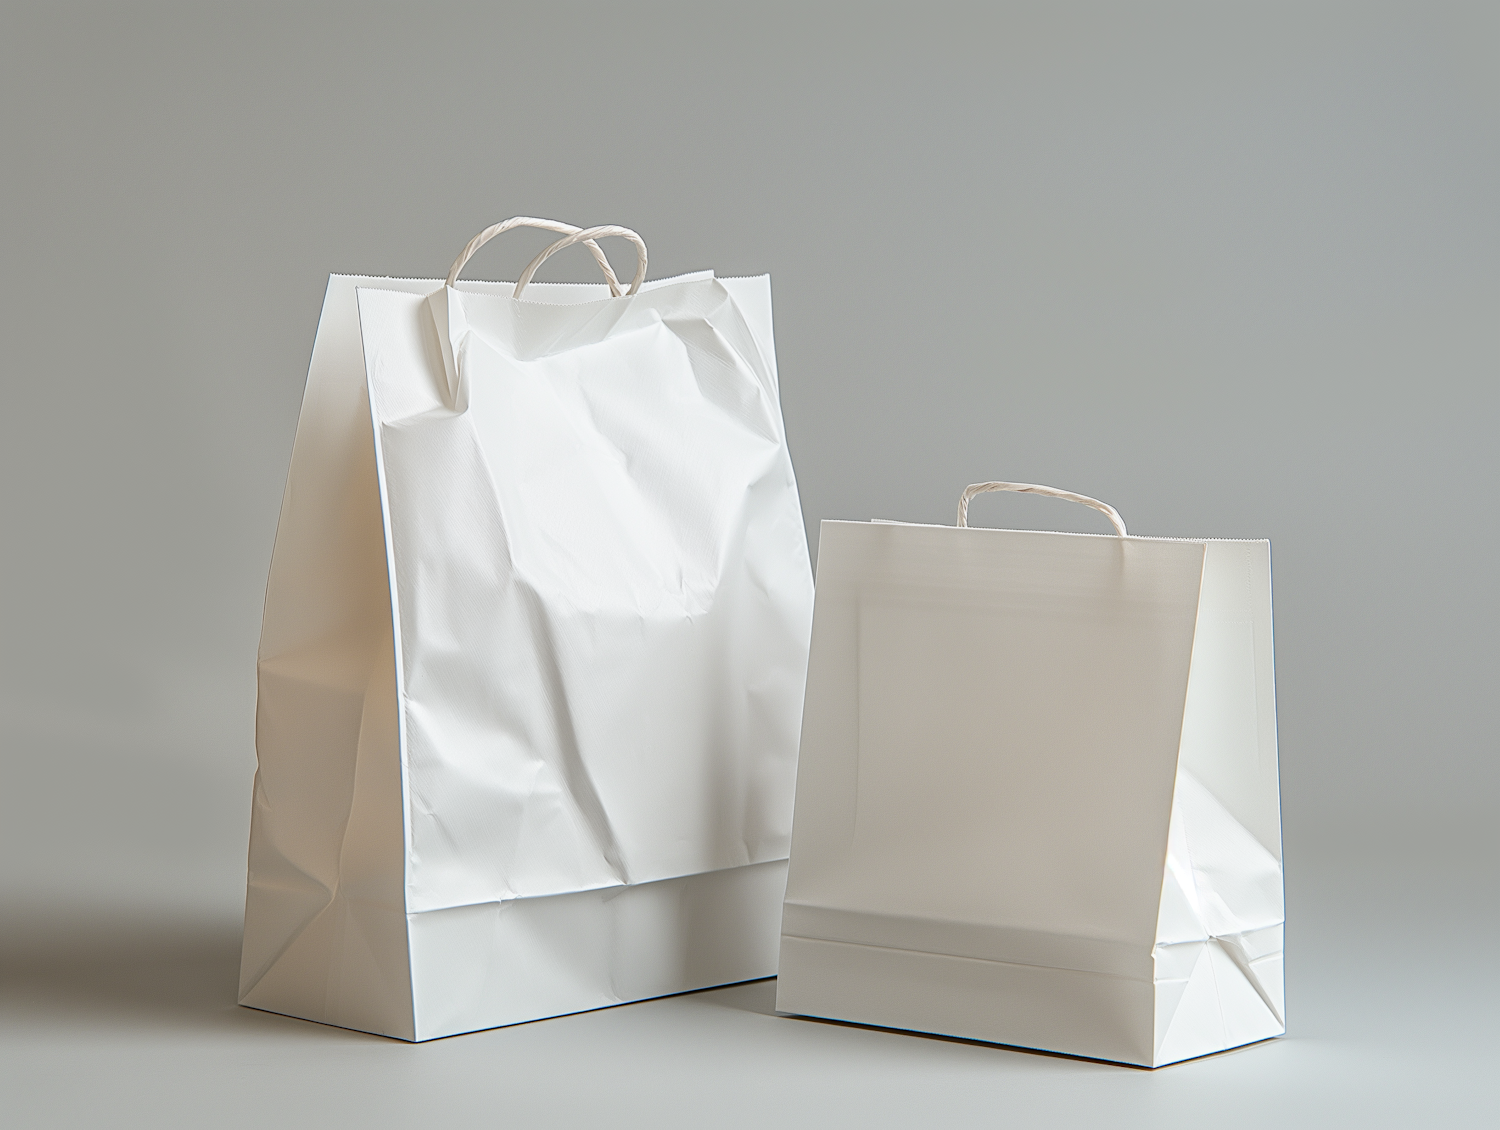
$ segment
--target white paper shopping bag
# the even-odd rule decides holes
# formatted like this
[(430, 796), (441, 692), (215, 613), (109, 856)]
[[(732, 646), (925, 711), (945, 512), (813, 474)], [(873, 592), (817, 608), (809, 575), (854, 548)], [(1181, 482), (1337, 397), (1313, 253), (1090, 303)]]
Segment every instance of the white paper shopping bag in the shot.
[[(710, 272), (644, 284), (645, 249), (634, 232), (521, 219), (495, 226), (469, 245), (444, 282), (332, 277), (325, 299), (274, 553), (260, 653), (258, 752), (241, 1003), (413, 1041), (774, 974), (812, 598), (811, 570), (779, 406), (768, 279), (717, 279)], [(520, 223), (565, 233), (511, 285), (455, 283), (464, 262), (489, 237)], [(605, 265), (605, 285), (526, 285), (544, 257), (580, 241)], [(638, 245), (638, 272), (625, 294), (592, 240), (620, 234)]]
[[(823, 522), (777, 999), (782, 1011), (1156, 1066), (1263, 1039), (1283, 1032), (1282, 890), (1268, 542), (1132, 538), (1114, 510), (1090, 498), (1024, 484), (987, 483), (965, 490), (957, 527)], [(1118, 537), (966, 528), (967, 503), (975, 493), (1000, 489), (1058, 495), (1107, 512)]]

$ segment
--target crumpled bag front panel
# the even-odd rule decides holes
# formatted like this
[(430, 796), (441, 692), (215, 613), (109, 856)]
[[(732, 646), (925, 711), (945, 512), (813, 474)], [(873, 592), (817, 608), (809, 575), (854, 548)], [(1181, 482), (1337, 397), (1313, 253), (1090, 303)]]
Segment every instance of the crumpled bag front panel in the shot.
[(645, 882), (786, 857), (811, 597), (810, 568), (769, 354), (723, 283), (707, 278), (660, 287), (630, 299), (561, 306), (449, 290), (428, 304), (380, 291), (360, 291), (362, 326), (384, 475), (396, 582), (409, 794), (409, 911)]

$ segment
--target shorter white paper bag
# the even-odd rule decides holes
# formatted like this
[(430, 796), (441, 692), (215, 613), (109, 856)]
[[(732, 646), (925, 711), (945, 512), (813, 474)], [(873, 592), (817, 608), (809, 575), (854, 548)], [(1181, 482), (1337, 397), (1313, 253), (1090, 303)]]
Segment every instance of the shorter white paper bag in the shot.
[[(985, 483), (964, 491), (957, 527), (825, 521), (822, 526), (777, 998), (784, 1012), (968, 1038), (1155, 1067), (1283, 1033), (1283, 907), (1268, 542), (1129, 537), (1117, 512), (1094, 499), (1026, 484)], [(1119, 536), (965, 528), (968, 500), (986, 489), (1058, 495), (1107, 512)]]

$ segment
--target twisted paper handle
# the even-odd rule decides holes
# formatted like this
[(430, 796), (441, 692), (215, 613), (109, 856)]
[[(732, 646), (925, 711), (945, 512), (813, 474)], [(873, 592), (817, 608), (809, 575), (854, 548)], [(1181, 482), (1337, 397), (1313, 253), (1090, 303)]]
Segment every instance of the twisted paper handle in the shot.
[(519, 298), (523, 289), (531, 280), (537, 270), (554, 253), (572, 244), (580, 242), (591, 243), (597, 237), (616, 236), (628, 239), (634, 244), (637, 254), (637, 269), (626, 295), (635, 295), (644, 281), (647, 265), (647, 248), (640, 236), (631, 229), (613, 225), (602, 225), (574, 232), (557, 241), (543, 251), (528, 265), (519, 278), (513, 296)]
[(1121, 516), (1112, 506), (1093, 498), (1042, 485), (1002, 482), (987, 482), (969, 485), (962, 494), (958, 507), (957, 527), (967, 527), (967, 513), (970, 500), (978, 494), (995, 491), (1004, 491), (1045, 495), (1083, 504), (1099, 511), (1107, 516), (1120, 537), (1127, 536), (1126, 526)]
[[(618, 280), (602, 250), (592, 237), (596, 235), (625, 233), (626, 229), (596, 228), (586, 233), (578, 227), (552, 220), (521, 216), (508, 219), (485, 229), (470, 241), (452, 264), (446, 280), (446, 286), (453, 287), (462, 269), (477, 251), (491, 239), (513, 228), (525, 226), (561, 233), (570, 238), (552, 245), (533, 261), (514, 291), (514, 297), (519, 297), (521, 290), (544, 260), (553, 253), (572, 242), (583, 242), (601, 268), (612, 295), (618, 298), (622, 293)], [(644, 277), (645, 246), (634, 232), (628, 232), (638, 246), (638, 258), (641, 262), (630, 293), (635, 293)]]

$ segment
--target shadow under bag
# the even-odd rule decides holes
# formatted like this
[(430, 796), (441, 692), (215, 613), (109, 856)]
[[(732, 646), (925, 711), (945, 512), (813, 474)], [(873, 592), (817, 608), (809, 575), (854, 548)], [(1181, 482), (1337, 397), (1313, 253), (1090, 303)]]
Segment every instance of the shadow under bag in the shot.
[[(1283, 1033), (1283, 906), (1268, 542), (1131, 538), (1113, 508), (1081, 496), (1025, 484), (987, 483), (965, 491), (958, 527), (823, 522), (777, 999), (781, 1011), (981, 1040), (1155, 1067)], [(995, 488), (1058, 495), (1108, 512), (1119, 537), (964, 528), (969, 497)]]
[[(768, 278), (716, 279), (710, 271), (644, 285), (645, 249), (634, 232), (521, 219), (482, 232), (443, 281), (331, 277), (319, 326), (273, 557), (259, 658), (258, 749), (240, 1002), (254, 1007), (415, 1041), (774, 974), (812, 598), (805, 533), (780, 413)], [(519, 223), (565, 233), (515, 284), (455, 284), (458, 271), (483, 240)], [(548, 253), (580, 241), (605, 265), (606, 284), (523, 287)], [(619, 234), (636, 243), (640, 267), (626, 292), (592, 239)]]

